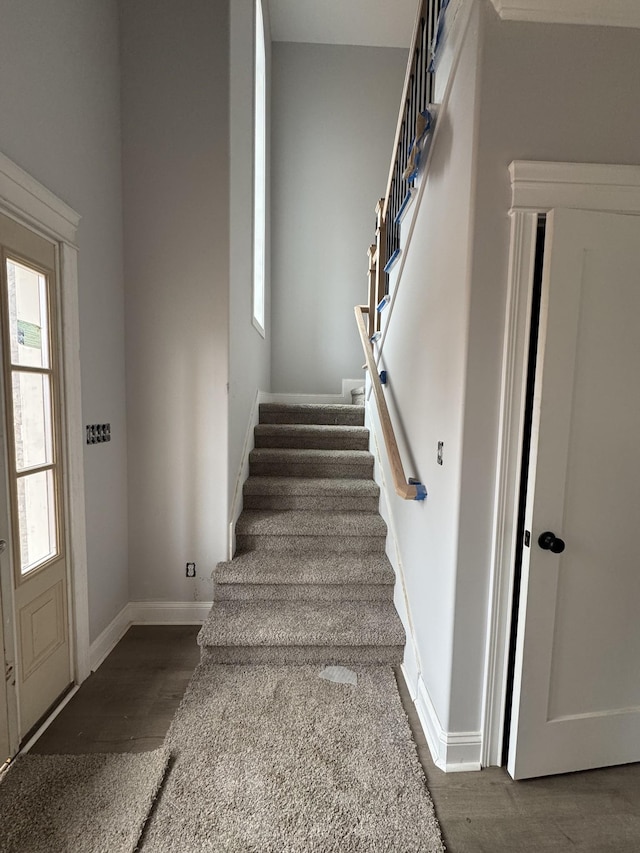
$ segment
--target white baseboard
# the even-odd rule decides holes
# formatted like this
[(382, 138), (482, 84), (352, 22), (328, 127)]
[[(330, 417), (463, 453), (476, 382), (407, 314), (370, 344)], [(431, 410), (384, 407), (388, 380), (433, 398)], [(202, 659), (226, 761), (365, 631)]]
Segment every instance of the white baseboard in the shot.
[(95, 671), (115, 647), (131, 625), (198, 625), (204, 622), (212, 606), (212, 602), (195, 601), (179, 602), (148, 601), (128, 602), (112, 621), (91, 644), (89, 653), (91, 672)]
[(138, 601), (129, 603), (131, 610), (131, 624), (176, 625), (189, 625), (202, 624), (211, 610), (212, 602), (192, 601), (182, 602)]
[(433, 760), (437, 767), (447, 773), (469, 771), (476, 771), (481, 769), (481, 732), (446, 732), (441, 724), (422, 678), (418, 678), (418, 693), (415, 705)]
[(96, 670), (117, 644), (127, 631), (131, 623), (130, 609), (131, 605), (127, 603), (112, 621), (90, 645), (89, 654), (90, 668), (92, 672)]
[(342, 390), (340, 394), (310, 394), (292, 393), (262, 392), (260, 396), (260, 402), (271, 403), (302, 404), (352, 404), (351, 391), (362, 386), (366, 383), (363, 377), (359, 379), (342, 379)]

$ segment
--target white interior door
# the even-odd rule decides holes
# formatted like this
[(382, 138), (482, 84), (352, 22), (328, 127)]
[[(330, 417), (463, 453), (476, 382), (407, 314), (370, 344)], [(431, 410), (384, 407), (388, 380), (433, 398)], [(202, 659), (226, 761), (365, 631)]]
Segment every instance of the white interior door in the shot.
[(524, 549), (508, 771), (516, 779), (640, 761), (640, 559), (637, 541), (640, 517), (640, 217), (558, 209), (548, 215), (533, 424), (525, 526), (532, 540)]
[(16, 665), (20, 739), (24, 737), (71, 683), (71, 670), (67, 594), (67, 571), (63, 517), (59, 376), (57, 352), (57, 294), (56, 245), (6, 217), (0, 216), (2, 351), (6, 430), (5, 448), (9, 529), (0, 537), (9, 541), (12, 570), (12, 609), (17, 645)]

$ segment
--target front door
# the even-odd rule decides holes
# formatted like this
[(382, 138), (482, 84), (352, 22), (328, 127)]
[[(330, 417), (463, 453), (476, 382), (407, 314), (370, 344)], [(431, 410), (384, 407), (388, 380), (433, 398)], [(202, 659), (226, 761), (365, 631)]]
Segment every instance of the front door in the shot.
[(558, 209), (548, 216), (525, 527), (531, 544), (524, 548), (508, 770), (516, 779), (640, 761), (640, 467), (640, 217)]
[(9, 508), (6, 531), (1, 536), (10, 542), (13, 589), (13, 616), (17, 641), (17, 684), (20, 738), (24, 737), (71, 683), (71, 674), (62, 489), (63, 476), (60, 445), (60, 408), (56, 311), (57, 290), (55, 245), (6, 217), (0, 216), (2, 348), (6, 445), (5, 449)]

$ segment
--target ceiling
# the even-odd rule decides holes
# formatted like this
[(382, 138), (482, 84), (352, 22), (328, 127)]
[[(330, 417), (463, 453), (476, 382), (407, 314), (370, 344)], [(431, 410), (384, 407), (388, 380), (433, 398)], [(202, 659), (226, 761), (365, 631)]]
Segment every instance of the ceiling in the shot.
[(267, 0), (271, 24), (272, 41), (280, 41), (408, 48), (418, 7), (418, 0)]

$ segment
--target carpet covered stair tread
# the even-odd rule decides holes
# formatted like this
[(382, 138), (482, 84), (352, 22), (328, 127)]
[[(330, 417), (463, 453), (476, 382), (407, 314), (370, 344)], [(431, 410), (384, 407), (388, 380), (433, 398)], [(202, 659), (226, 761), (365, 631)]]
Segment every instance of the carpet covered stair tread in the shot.
[(353, 478), (370, 479), (373, 472), (373, 455), (367, 450), (337, 450), (270, 448), (256, 448), (249, 453), (249, 468), (252, 475), (286, 476), (322, 478), (329, 477), (348, 479)]
[(262, 403), (259, 407), (259, 413), (260, 423), (320, 424), (344, 425), (360, 426), (364, 425), (364, 406), (337, 404), (300, 404)]
[(244, 485), (243, 491), (245, 496), (270, 496), (274, 494), (297, 496), (332, 496), (337, 498), (347, 496), (351, 496), (363, 498), (370, 497), (379, 498), (379, 486), (372, 480), (355, 479), (286, 477), (258, 476), (249, 476)]
[(395, 585), (395, 575), (386, 555), (381, 553), (363, 555), (359, 554), (340, 555), (336, 554), (312, 554), (292, 551), (280, 554), (262, 553), (253, 551), (236, 555), (232, 561), (218, 563), (215, 573), (215, 583), (278, 584), (358, 584)]
[(302, 538), (307, 536), (346, 537), (352, 536), (365, 537), (386, 537), (386, 524), (380, 516), (369, 512), (340, 512), (291, 510), (287, 511), (269, 510), (248, 510), (241, 513), (236, 526), (236, 536), (296, 536)]
[(379, 488), (373, 480), (329, 477), (319, 478), (311, 477), (250, 476), (245, 482), (243, 489), (243, 505), (245, 509), (314, 510), (323, 510), (346, 511), (357, 510), (378, 513)]
[(223, 601), (215, 603), (198, 636), (199, 646), (299, 646), (403, 646), (405, 641), (404, 630), (392, 602), (342, 602), (270, 601), (266, 607), (264, 602)]
[(358, 426), (347, 426), (304, 424), (258, 424), (254, 431), (256, 448), (323, 449), (339, 449), (368, 450), (369, 442), (369, 434), (366, 428)]

